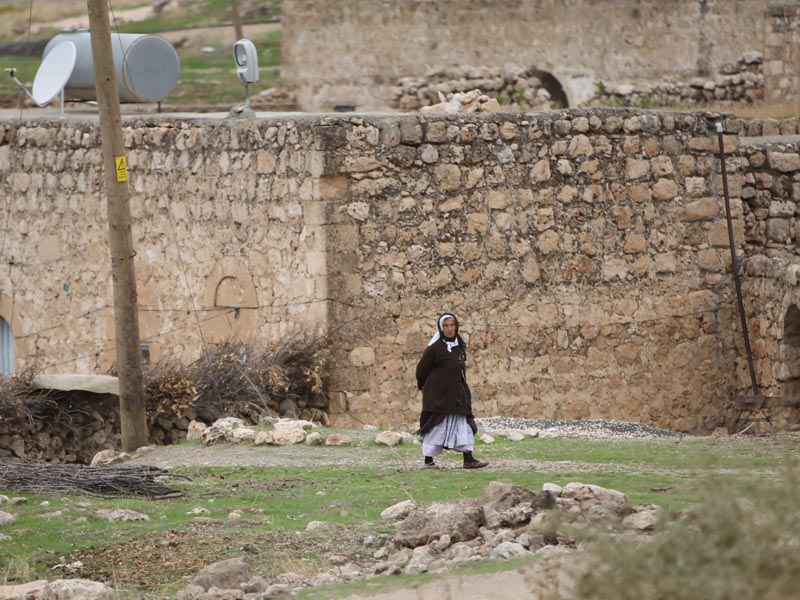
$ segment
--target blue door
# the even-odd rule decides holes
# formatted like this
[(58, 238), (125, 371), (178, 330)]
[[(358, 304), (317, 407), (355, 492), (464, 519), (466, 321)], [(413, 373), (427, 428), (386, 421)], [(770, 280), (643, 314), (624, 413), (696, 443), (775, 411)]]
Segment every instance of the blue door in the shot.
[(14, 335), (10, 326), (4, 318), (0, 317), (0, 374), (5, 375), (9, 375), (13, 373), (15, 368)]

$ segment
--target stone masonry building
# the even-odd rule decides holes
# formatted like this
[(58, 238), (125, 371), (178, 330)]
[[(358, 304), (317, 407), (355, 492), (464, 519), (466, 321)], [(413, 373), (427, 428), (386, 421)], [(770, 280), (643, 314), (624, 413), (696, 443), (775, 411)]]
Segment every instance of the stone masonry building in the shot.
[[(477, 414), (554, 418), (616, 418), (692, 432), (709, 432), (730, 418), (730, 394), (750, 389), (731, 274), (714, 114), (597, 109), (538, 113), (505, 113), (452, 116), (291, 116), (237, 121), (156, 117), (126, 120), (141, 330), (152, 360), (171, 355), (188, 362), (200, 354), (203, 342), (275, 339), (300, 326), (330, 332), (335, 344), (327, 381), (331, 416), (339, 423), (392, 425), (414, 421), (420, 404), (413, 370), (442, 310), (458, 313), (470, 348), (469, 373)], [(0, 122), (0, 313), (13, 344), (15, 367), (33, 366), (43, 372), (104, 373), (114, 361), (112, 304), (98, 123), (72, 118), (62, 121), (30, 120)], [(743, 260), (744, 295), (760, 384), (765, 392), (795, 399), (800, 395), (800, 264), (796, 246), (800, 235), (800, 156), (796, 139), (753, 137), (736, 118), (722, 118), (737, 249)]]
[(602, 88), (645, 86), (699, 80), (710, 87), (746, 54), (764, 55), (764, 99), (769, 103), (796, 102), (800, 91), (798, 79), (798, 33), (800, 14), (797, 3), (771, 3), (764, 0), (507, 0), (427, 0), (397, 0), (390, 2), (367, 0), (285, 0), (282, 5), (282, 82), (295, 94), (301, 110), (330, 111), (337, 107), (354, 107), (358, 110), (384, 110), (391, 106), (392, 92), (399, 79), (424, 77), (459, 66), (499, 68), (510, 64), (523, 69), (535, 68), (556, 78), (572, 107), (581, 106)]

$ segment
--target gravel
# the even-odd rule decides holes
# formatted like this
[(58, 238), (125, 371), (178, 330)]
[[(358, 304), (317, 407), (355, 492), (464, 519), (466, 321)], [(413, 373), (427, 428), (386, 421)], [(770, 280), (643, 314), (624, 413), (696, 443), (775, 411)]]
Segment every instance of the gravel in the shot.
[(516, 430), (536, 429), (541, 437), (590, 438), (647, 439), (660, 438), (681, 438), (684, 434), (657, 428), (639, 423), (610, 420), (558, 420), (526, 419), (498, 416), (476, 419), (477, 424), (491, 435)]

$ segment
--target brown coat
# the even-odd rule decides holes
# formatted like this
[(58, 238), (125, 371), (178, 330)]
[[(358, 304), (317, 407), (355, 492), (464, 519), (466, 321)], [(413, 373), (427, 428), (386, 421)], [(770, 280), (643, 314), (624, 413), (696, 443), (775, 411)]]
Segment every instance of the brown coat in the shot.
[(441, 338), (426, 349), (416, 368), (417, 387), (423, 391), (422, 412), (444, 415), (457, 415), (472, 416), (471, 401), (471, 394), (466, 381), (466, 351), (465, 344), (461, 343), (448, 352), (447, 346)]

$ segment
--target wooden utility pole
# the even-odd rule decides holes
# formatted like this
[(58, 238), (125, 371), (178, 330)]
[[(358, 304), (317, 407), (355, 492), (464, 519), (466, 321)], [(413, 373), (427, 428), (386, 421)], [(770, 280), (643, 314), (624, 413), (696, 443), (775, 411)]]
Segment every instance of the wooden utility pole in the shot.
[(104, 175), (108, 209), (109, 231), (113, 285), (116, 351), (119, 386), (122, 450), (131, 451), (147, 444), (148, 439), (141, 357), (134, 269), (134, 259), (126, 157), (123, 140), (122, 123), (111, 42), (107, 0), (87, 0), (88, 5), (93, 62), (101, 129)]
[(238, 0), (231, 0), (231, 4), (232, 20), (234, 25), (235, 31), (236, 41), (238, 41), (244, 37), (241, 19), (239, 11)]

